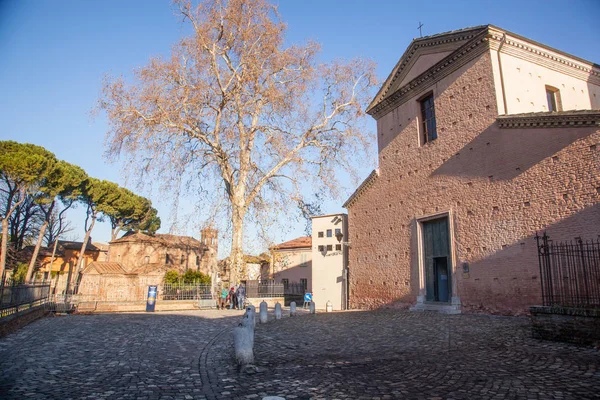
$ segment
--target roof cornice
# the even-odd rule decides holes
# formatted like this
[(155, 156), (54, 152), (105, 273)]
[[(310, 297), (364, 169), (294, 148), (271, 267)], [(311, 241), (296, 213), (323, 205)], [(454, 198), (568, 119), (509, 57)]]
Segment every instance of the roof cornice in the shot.
[[(424, 92), (437, 82), (466, 64), (489, 49), (497, 51), (504, 38), (505, 45), (501, 48), (501, 53), (511, 55), (594, 84), (600, 85), (600, 65), (588, 61), (491, 25), (477, 27), (413, 40), (388, 78), (367, 109), (367, 113), (378, 119), (411, 98)], [(411, 59), (420, 48), (465, 39), (469, 40), (460, 47), (405, 85), (388, 94), (395, 80), (405, 76), (404, 69), (412, 64)]]
[(475, 33), (471, 32), (470, 40), (453, 52), (405, 85), (401, 87), (392, 94), (384, 98), (387, 92), (382, 93), (381, 100), (367, 109), (367, 113), (378, 119), (411, 98), (430, 88), (434, 84), (479, 56), (489, 49), (487, 42), (487, 30), (480, 29)]
[(355, 201), (359, 198), (361, 194), (373, 185), (379, 175), (379, 169), (374, 169), (370, 174), (359, 186), (348, 199), (343, 205), (344, 208), (348, 208), (355, 203)]
[(506, 38), (501, 53), (513, 56), (542, 66), (578, 79), (584, 80), (600, 86), (600, 66), (591, 62), (569, 54), (505, 30), (496, 27), (490, 26), (489, 31), (489, 37), (490, 49), (497, 51), (505, 34)]
[(583, 127), (600, 126), (600, 110), (572, 110), (574, 111), (552, 112), (545, 112), (521, 114), (497, 116), (497, 120), (499, 128), (512, 129), (518, 129), (555, 128), (578, 127)]

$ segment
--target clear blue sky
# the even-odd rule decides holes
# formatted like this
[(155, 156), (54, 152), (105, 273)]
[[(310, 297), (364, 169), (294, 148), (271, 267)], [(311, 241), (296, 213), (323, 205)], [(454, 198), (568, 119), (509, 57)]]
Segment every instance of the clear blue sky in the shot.
[[(98, 98), (103, 75), (107, 73), (128, 76), (135, 67), (145, 65), (150, 56), (169, 54), (170, 46), (188, 30), (174, 15), (169, 1), (128, 0), (122, 1), (0, 0), (0, 140), (14, 140), (38, 144), (53, 152), (60, 158), (80, 166), (92, 176), (125, 184), (118, 165), (107, 164), (103, 158), (103, 140), (108, 127), (102, 115), (92, 120), (90, 113)], [(476, 25), (492, 24), (596, 63), (600, 63), (600, 0), (488, 1), (329, 1), (279, 1), (281, 16), (288, 25), (287, 39), (290, 43), (313, 39), (322, 44), (322, 59), (368, 57), (377, 62), (380, 80), (387, 76), (412, 39), (419, 36), (418, 23), (423, 22), (423, 36)], [(151, 198), (163, 220), (163, 233), (168, 229), (169, 202), (157, 193), (140, 193)], [(274, 237), (278, 242), (302, 235), (303, 223), (299, 222)], [(94, 241), (109, 241), (110, 235), (107, 223), (96, 226), (93, 233)], [(83, 237), (83, 214), (79, 211), (70, 215), (76, 227), (75, 237)], [(340, 212), (343, 201), (326, 204), (322, 211), (327, 213)], [(369, 173), (374, 164), (360, 171), (363, 177)], [(198, 236), (193, 227), (186, 234)]]

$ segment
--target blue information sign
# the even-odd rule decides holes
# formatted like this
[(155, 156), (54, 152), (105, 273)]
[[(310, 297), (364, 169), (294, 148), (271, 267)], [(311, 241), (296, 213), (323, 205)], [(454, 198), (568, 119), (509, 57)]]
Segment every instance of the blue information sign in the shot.
[(306, 293), (304, 296), (304, 301), (307, 302), (311, 302), (312, 300), (312, 293)]
[(148, 289), (148, 294), (146, 308), (146, 312), (154, 312), (155, 310), (156, 301), (157, 297), (157, 286), (149, 286)]

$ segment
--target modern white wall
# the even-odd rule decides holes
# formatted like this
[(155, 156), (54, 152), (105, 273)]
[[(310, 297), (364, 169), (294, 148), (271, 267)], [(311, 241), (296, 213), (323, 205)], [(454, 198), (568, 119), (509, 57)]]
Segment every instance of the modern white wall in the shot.
[[(343, 269), (347, 259), (347, 247), (343, 245), (341, 250), (335, 250), (337, 244), (340, 244), (335, 236), (335, 229), (340, 229), (344, 236), (342, 242), (348, 242), (347, 218), (347, 214), (336, 214), (332, 215), (321, 216), (312, 218), (312, 285), (313, 299), (317, 309), (325, 309), (327, 301), (331, 301), (333, 310), (341, 310), (343, 305)], [(331, 245), (332, 251), (319, 251), (319, 246), (326, 246)], [(332, 229), (332, 237), (327, 237), (326, 233), (328, 229)], [(318, 237), (318, 232), (324, 233), (322, 238)]]

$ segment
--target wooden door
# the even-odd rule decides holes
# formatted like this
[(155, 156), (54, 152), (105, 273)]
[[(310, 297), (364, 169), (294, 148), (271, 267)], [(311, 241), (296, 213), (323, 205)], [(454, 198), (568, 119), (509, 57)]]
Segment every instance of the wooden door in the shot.
[(448, 217), (423, 222), (423, 259), (425, 270), (426, 300), (431, 301), (448, 302), (451, 297), (451, 270), (450, 249), (449, 228)]

